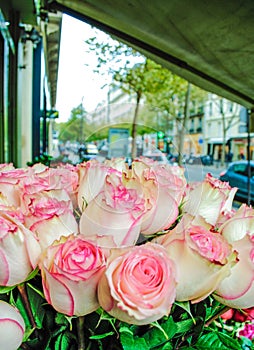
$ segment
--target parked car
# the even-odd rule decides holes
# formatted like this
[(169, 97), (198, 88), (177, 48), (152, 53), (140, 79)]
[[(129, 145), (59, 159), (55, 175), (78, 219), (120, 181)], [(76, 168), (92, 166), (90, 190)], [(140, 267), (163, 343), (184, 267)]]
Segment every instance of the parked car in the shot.
[[(231, 187), (238, 187), (235, 198), (241, 202), (248, 202), (248, 160), (241, 160), (243, 161), (238, 161), (231, 163), (227, 169), (221, 173), (219, 178), (220, 180), (228, 182)], [(254, 203), (254, 161), (250, 161), (250, 199), (251, 203)]]
[(87, 161), (91, 159), (96, 158), (98, 154), (98, 149), (96, 145), (92, 144), (88, 144), (84, 145), (81, 145), (79, 149), (79, 156), (81, 161)]

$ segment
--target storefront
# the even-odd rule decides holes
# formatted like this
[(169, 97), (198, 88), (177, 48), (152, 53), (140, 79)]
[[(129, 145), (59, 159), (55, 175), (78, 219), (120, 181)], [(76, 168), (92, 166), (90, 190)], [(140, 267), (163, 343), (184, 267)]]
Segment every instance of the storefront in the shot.
[[(247, 159), (248, 147), (248, 138), (246, 137), (237, 137), (235, 138), (231, 138), (230, 140), (231, 144), (232, 152), (234, 156), (233, 160)], [(250, 159), (253, 160), (254, 158), (254, 137), (251, 137), (250, 140)]]

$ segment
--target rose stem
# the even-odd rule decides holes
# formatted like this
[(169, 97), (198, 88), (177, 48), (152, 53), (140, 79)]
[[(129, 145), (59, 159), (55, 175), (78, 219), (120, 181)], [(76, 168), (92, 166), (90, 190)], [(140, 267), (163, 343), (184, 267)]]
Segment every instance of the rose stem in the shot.
[(205, 327), (207, 327), (220, 316), (226, 312), (231, 309), (231, 307), (225, 306), (221, 311), (206, 321), (208, 322), (205, 323)]
[(18, 289), (21, 296), (23, 302), (28, 315), (28, 317), (33, 328), (36, 330), (37, 326), (33, 316), (30, 304), (28, 298), (25, 285), (23, 284), (22, 284), (18, 286)]
[(85, 350), (85, 337), (84, 330), (85, 316), (79, 316), (77, 319), (78, 343), (78, 350)]

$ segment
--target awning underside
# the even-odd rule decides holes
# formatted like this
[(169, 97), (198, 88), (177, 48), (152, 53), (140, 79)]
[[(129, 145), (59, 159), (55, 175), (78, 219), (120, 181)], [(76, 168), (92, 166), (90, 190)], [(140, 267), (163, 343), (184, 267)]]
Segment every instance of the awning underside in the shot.
[(72, 0), (56, 0), (48, 3), (49, 9), (58, 9), (85, 21), (117, 37), (168, 68), (173, 72), (193, 83), (203, 88), (250, 108), (254, 108), (254, 0), (212, 0), (159, 0), (155, 1), (121, 0), (92, 0), (88, 1)]

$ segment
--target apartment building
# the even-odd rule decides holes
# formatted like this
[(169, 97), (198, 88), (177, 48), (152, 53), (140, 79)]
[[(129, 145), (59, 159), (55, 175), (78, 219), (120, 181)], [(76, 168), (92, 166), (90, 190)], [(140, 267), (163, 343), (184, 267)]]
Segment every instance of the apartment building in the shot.
[[(184, 133), (185, 134), (183, 152), (187, 157), (191, 155), (197, 156), (210, 154), (214, 160), (220, 160), (222, 152), (223, 143), (225, 138), (227, 154), (232, 153), (233, 157), (232, 159), (237, 160), (242, 155), (247, 159), (247, 145), (248, 137), (246, 126), (246, 120), (241, 116), (242, 106), (217, 95), (210, 93), (207, 99), (203, 105), (199, 105), (191, 104), (187, 124)], [(132, 121), (133, 116), (136, 103), (134, 95), (125, 94), (119, 87), (115, 86), (109, 90), (108, 99), (100, 104), (93, 114), (93, 121), (99, 124), (103, 123), (114, 124), (124, 120)], [(178, 116), (173, 122), (173, 126), (167, 130), (162, 130), (171, 144), (171, 149), (174, 153), (178, 153), (179, 137), (179, 133), (181, 121), (181, 117)], [(250, 143), (251, 158), (254, 158), (254, 135)], [(145, 104), (141, 102), (140, 114), (145, 107)], [(154, 111), (154, 118), (158, 117)]]

